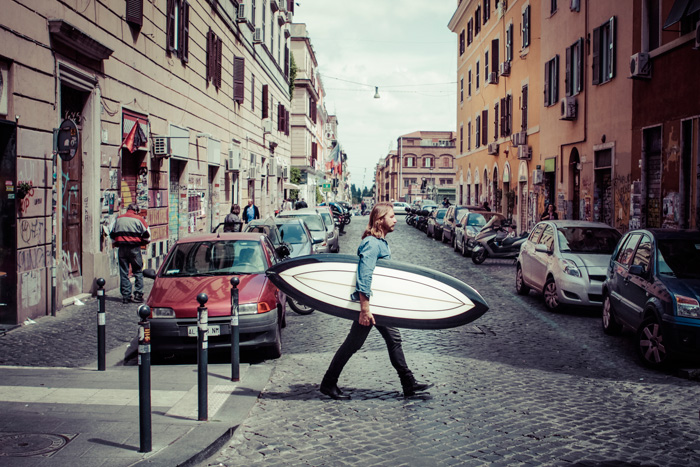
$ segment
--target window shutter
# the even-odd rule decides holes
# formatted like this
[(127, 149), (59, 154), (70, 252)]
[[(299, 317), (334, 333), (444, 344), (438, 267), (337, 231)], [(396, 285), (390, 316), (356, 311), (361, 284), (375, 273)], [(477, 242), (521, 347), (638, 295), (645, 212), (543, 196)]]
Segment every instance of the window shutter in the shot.
[(244, 102), (244, 89), (245, 67), (245, 58), (239, 57), (234, 56), (233, 83), (234, 83), (233, 90), (233, 100), (241, 104)]
[(544, 98), (544, 106), (547, 107), (550, 103), (550, 78), (551, 72), (550, 74), (551, 61), (545, 62), (544, 75), (544, 84), (543, 88)]
[(126, 0), (126, 11), (125, 20), (132, 25), (143, 26), (143, 0)]
[(476, 119), (475, 120), (475, 148), (478, 148), (480, 145), (481, 137), (480, 139), (481, 123), (481, 117), (477, 115)]
[(492, 61), (492, 71), (496, 73), (498, 73), (499, 69), (499, 39), (494, 39), (493, 38), (491, 47)]
[(176, 52), (175, 36), (174, 32), (175, 32), (176, 21), (175, 12), (175, 0), (168, 0), (166, 8), (166, 35), (167, 51), (171, 53)]
[(288, 46), (285, 43), (284, 56), (284, 73), (285, 77), (289, 78), (290, 69), (290, 65), (289, 50)]
[(206, 79), (208, 83), (211, 79), (212, 75), (212, 61), (213, 63), (212, 54), (212, 32), (210, 28), (207, 34), (206, 60)]
[(506, 136), (507, 134), (505, 130), (506, 130), (506, 122), (505, 124), (506, 118), (506, 98), (501, 98), (500, 101), (500, 136)]
[(592, 58), (592, 84), (596, 85), (600, 83), (600, 50), (601, 28), (595, 28), (593, 31)]
[(216, 88), (219, 89), (221, 88), (222, 76), (222, 58), (223, 40), (214, 35), (214, 43), (216, 47), (216, 52), (214, 64), (215, 67), (213, 76), (215, 81), (214, 82)]
[(508, 107), (507, 105), (508, 116), (507, 125), (508, 135), (512, 134), (513, 128), (513, 97), (512, 95), (508, 95)]
[(268, 85), (264, 84), (262, 88), (262, 118), (268, 118), (269, 114), (268, 99), (269, 101), (268, 92)]
[(525, 85), (522, 89), (522, 127), (522, 131), (528, 130), (527, 129), (527, 116), (528, 94), (528, 87)]
[(290, 114), (289, 110), (285, 109), (285, 135), (289, 136), (288, 135), (290, 134)]
[(482, 144), (487, 146), (488, 142), (488, 138), (487, 134), (488, 130), (488, 110), (483, 110), (482, 113), (482, 117), (481, 121), (482, 127)]
[(282, 123), (283, 119), (283, 105), (280, 103), (278, 103), (277, 110), (278, 115), (277, 116), (277, 129), (278, 131), (282, 131), (284, 127)]
[(576, 92), (581, 92), (583, 88), (584, 70), (583, 64), (584, 48), (584, 41), (582, 37), (578, 41), (578, 55), (577, 59), (578, 61), (577, 66), (577, 70), (578, 76)]
[(554, 66), (555, 67), (554, 72), (554, 81), (552, 84), (553, 97), (552, 104), (558, 103), (559, 95), (558, 91), (559, 75), (559, 54), (555, 55)]
[(616, 42), (615, 17), (611, 17), (609, 21), (610, 39), (610, 49), (609, 51), (610, 67), (608, 75), (608, 79), (612, 79), (615, 75), (615, 57), (616, 53), (615, 48)]
[(184, 62), (188, 62), (189, 40), (189, 3), (185, 1), (181, 6), (180, 39), (180, 44), (178, 44), (179, 52), (180, 59)]
[(494, 106), (494, 140), (497, 140), (499, 135), (498, 131), (499, 127), (499, 105), (497, 102)]
[(528, 5), (523, 13), (523, 27), (522, 25), (523, 33), (523, 48), (529, 46), (530, 42), (530, 6)]
[(571, 71), (573, 52), (573, 46), (567, 48), (565, 57), (566, 57), (565, 85), (565, 95), (570, 97), (573, 93), (572, 84), (572, 75), (571, 77), (572, 69)]

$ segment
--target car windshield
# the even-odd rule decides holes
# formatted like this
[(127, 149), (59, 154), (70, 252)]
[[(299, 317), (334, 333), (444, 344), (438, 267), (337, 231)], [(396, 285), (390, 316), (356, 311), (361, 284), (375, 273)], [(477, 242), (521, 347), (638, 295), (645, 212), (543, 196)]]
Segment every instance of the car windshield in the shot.
[(292, 217), (301, 218), (306, 224), (311, 231), (325, 231), (325, 226), (324, 228), (323, 222), (320, 215), (312, 214), (296, 214), (298, 215), (286, 216), (284, 217)]
[(283, 240), (288, 243), (293, 244), (300, 244), (308, 242), (308, 238), (304, 231), (302, 226), (298, 224), (278, 224), (278, 228), (283, 236)]
[(700, 238), (695, 240), (691, 239), (675, 239), (659, 240), (658, 245), (659, 254), (658, 256), (659, 274), (675, 276), (678, 278), (695, 279), (700, 278), (700, 270), (697, 265), (700, 264)]
[(331, 212), (327, 212), (323, 211), (325, 212), (321, 212), (321, 216), (322, 216), (327, 226), (333, 226), (334, 222), (330, 213)]
[(558, 227), (558, 235), (559, 247), (562, 252), (568, 252), (582, 254), (604, 254), (611, 255), (615, 248), (621, 235), (617, 230), (608, 228), (582, 227)]
[(242, 274), (263, 274), (266, 269), (264, 255), (261, 244), (257, 241), (246, 240), (230, 241), (222, 241), (189, 242), (176, 245), (168, 258), (167, 262), (164, 266), (162, 275), (166, 277), (201, 276), (208, 276)]
[(436, 212), (436, 219), (441, 220), (439, 219), (443, 219), (445, 215), (447, 210), (445, 209), (441, 209)]
[(492, 215), (488, 214), (476, 213), (469, 213), (468, 215), (466, 224), (469, 226), (478, 227), (483, 227), (492, 216)]

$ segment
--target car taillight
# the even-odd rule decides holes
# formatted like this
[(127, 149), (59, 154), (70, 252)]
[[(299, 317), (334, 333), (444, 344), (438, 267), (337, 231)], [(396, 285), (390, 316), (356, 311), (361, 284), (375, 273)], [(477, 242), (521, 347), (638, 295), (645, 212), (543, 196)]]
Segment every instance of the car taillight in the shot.
[(271, 309), (271, 308), (267, 302), (259, 302), (258, 305), (258, 314), (263, 313), (269, 312)]

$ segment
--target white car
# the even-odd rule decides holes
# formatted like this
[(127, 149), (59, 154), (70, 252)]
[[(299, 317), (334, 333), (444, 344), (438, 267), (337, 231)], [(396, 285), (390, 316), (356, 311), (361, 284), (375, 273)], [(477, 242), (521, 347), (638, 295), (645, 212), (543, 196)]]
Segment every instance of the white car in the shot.
[(521, 295), (527, 295), (531, 289), (543, 292), (546, 307), (552, 311), (559, 311), (563, 305), (601, 306), (603, 301), (602, 290), (611, 256), (621, 236), (619, 232), (606, 224), (595, 222), (564, 220), (552, 220), (538, 223), (522, 246), (516, 262), (516, 292)]
[(411, 207), (408, 203), (402, 202), (393, 202), (394, 211), (396, 215), (403, 215), (408, 214), (409, 211)]

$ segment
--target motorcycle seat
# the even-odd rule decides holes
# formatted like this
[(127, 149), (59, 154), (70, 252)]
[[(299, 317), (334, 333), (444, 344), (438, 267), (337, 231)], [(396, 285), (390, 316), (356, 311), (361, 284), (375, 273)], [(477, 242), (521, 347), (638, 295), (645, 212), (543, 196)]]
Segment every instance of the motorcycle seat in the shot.
[(517, 241), (521, 239), (517, 237), (508, 237), (502, 242), (502, 246), (507, 246), (511, 245)]

